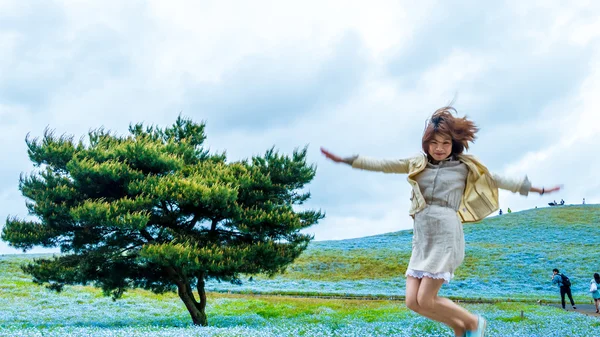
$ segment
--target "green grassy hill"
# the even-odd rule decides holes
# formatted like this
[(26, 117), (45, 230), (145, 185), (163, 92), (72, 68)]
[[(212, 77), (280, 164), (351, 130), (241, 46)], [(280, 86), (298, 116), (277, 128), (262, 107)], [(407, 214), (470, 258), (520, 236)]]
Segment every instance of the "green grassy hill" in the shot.
[[(588, 300), (587, 288), (594, 272), (600, 272), (600, 205), (575, 205), (534, 209), (489, 218), (475, 224), (465, 224), (466, 256), (464, 263), (456, 272), (454, 281), (441, 289), (447, 295), (465, 298), (518, 298), (541, 299), (554, 298), (558, 290), (550, 281), (553, 268), (557, 268), (569, 275), (573, 282), (573, 293), (581, 300)], [(282, 275), (274, 278), (256, 277), (240, 286), (211, 283), (214, 291), (236, 291), (363, 295), (400, 296), (404, 294), (404, 273), (410, 256), (412, 231), (400, 231), (392, 233), (348, 240), (313, 242), (301, 257)]]

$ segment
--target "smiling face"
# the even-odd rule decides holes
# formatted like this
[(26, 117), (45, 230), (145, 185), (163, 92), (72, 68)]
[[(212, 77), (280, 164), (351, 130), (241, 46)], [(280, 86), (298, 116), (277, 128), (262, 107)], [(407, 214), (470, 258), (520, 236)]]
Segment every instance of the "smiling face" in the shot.
[(439, 161), (443, 160), (447, 158), (451, 155), (452, 151), (452, 141), (450, 136), (445, 135), (437, 133), (429, 143), (428, 148), (428, 153), (434, 160)]

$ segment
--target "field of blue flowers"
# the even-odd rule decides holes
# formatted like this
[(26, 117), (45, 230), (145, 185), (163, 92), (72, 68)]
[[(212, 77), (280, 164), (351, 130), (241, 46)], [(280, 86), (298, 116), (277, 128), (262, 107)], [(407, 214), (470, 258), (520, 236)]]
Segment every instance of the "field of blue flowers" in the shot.
[[(158, 295), (139, 290), (128, 291), (122, 299), (115, 301), (103, 296), (100, 290), (83, 286), (68, 287), (58, 294), (37, 286), (19, 269), (19, 265), (34, 257), (30, 255), (0, 255), (0, 336), (245, 336), (452, 336), (451, 331), (443, 325), (418, 316), (405, 308), (403, 301), (385, 299), (403, 295), (404, 283), (402, 275), (410, 253), (411, 239), (410, 230), (359, 239), (312, 243), (307, 251), (284, 274), (272, 279), (255, 275), (251, 282), (246, 276), (242, 285), (211, 282), (207, 310), (210, 327), (192, 327), (187, 311), (175, 293)], [(587, 284), (593, 272), (600, 269), (597, 259), (600, 235), (600, 207), (587, 205), (547, 209), (537, 209), (490, 218), (480, 223), (465, 226), (467, 245), (467, 258), (451, 284), (442, 288), (443, 295), (472, 300), (496, 300), (496, 303), (463, 304), (471, 311), (483, 314), (489, 321), (488, 336), (600, 336), (600, 319), (536, 303), (538, 299), (558, 301), (558, 290), (550, 284), (551, 269), (556, 267), (565, 270), (573, 280), (577, 301), (589, 303)], [(381, 296), (380, 300), (367, 301), (334, 299), (294, 298), (283, 296), (255, 296), (249, 293), (332, 294), (355, 296)]]
[[(191, 327), (189, 316), (183, 305), (175, 294), (156, 295), (145, 291), (136, 290), (126, 293), (123, 299), (115, 301), (103, 296), (98, 289), (81, 286), (69, 287), (59, 294), (35, 285), (24, 275), (18, 271), (18, 265), (31, 257), (25, 256), (2, 256), (0, 260), (0, 299), (2, 306), (0, 313), (0, 336), (13, 337), (53, 337), (64, 336), (135, 337), (158, 336), (163, 337), (186, 336), (237, 336), (241, 337), (318, 336), (452, 336), (449, 329), (440, 324), (418, 316), (405, 308), (403, 301), (389, 301), (333, 300), (263, 296), (209, 293), (207, 311), (210, 327)], [(488, 336), (600, 336), (600, 320), (572, 312), (563, 311), (553, 307), (533, 304), (509, 302), (490, 304), (466, 304), (468, 309), (485, 315), (489, 322)]]

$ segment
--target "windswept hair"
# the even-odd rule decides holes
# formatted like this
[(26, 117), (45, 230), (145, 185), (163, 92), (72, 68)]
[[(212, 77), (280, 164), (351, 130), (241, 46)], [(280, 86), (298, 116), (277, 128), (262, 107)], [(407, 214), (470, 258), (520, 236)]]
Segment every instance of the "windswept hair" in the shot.
[(596, 283), (600, 283), (600, 274), (596, 273), (594, 273), (594, 279)]
[(457, 113), (456, 109), (451, 106), (445, 106), (435, 111), (429, 120), (425, 129), (422, 140), (422, 148), (427, 155), (429, 144), (437, 133), (452, 138), (452, 156), (462, 154), (464, 150), (469, 148), (469, 142), (473, 143), (476, 137), (475, 134), (480, 129), (470, 120), (466, 116), (461, 118), (457, 117), (454, 117), (452, 113)]

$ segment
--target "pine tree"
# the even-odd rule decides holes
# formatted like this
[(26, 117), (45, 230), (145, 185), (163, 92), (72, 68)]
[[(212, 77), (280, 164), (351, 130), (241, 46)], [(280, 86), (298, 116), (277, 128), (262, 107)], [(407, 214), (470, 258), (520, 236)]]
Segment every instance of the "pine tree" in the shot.
[(26, 138), (29, 156), (36, 168), (30, 175), (21, 175), (19, 186), (34, 221), (9, 216), (2, 232), (2, 238), (12, 246), (26, 251), (35, 246), (60, 248), (61, 253), (55, 256), (36, 259), (21, 268), (37, 283), (60, 292), (65, 285), (91, 284), (102, 289), (105, 295), (118, 299), (127, 289), (142, 288), (158, 293), (176, 290), (196, 325), (207, 325), (205, 281), (211, 278), (239, 283), (242, 274), (275, 274), (281, 272), (304, 251), (312, 237), (299, 231), (319, 222), (324, 216), (320, 211), (294, 209), (311, 197), (303, 188), (314, 178), (316, 168), (306, 163), (307, 148), (295, 150), (291, 156), (281, 155), (271, 147), (264, 155), (236, 162), (227, 162), (225, 154), (211, 154), (202, 147), (205, 138), (205, 124), (193, 122), (180, 116), (173, 125), (165, 129), (141, 124), (131, 125), (127, 136), (118, 136), (101, 128), (88, 133), (88, 141), (74, 142), (72, 136), (56, 136), (48, 129), (41, 140)]

